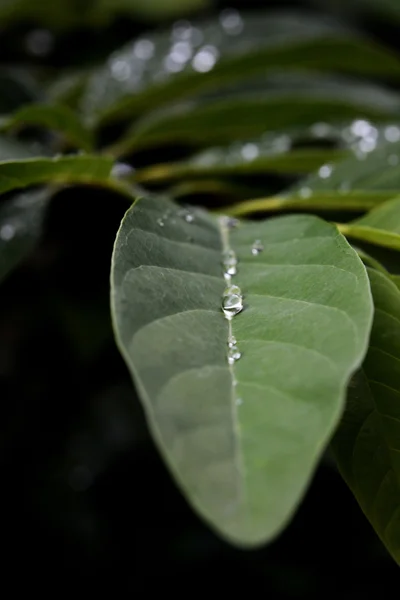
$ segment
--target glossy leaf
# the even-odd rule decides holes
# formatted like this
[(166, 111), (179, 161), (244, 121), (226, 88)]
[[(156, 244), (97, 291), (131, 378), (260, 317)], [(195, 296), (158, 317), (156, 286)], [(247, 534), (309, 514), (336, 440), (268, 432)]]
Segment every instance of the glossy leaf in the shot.
[(340, 426), (333, 441), (333, 447), (341, 473), (354, 494), (362, 509), (388, 549), (400, 565), (400, 367), (400, 291), (388, 276), (369, 268), (369, 274), (375, 307), (375, 314), (369, 350), (361, 371), (353, 380), (349, 388), (347, 408)]
[(12, 160), (0, 162), (0, 193), (43, 183), (50, 183), (68, 184), (72, 183), (93, 184), (101, 184), (107, 182), (110, 178), (114, 162), (106, 157), (83, 155), (77, 156), (68, 156), (52, 158), (37, 158), (22, 160)]
[(0, 125), (1, 129), (5, 130), (30, 126), (36, 126), (60, 132), (71, 145), (83, 150), (90, 151), (93, 146), (93, 136), (91, 131), (84, 127), (74, 112), (66, 106), (53, 104), (30, 104), (21, 108), (9, 117), (5, 117), (1, 120)]
[(5, 202), (3, 201), (0, 206), (0, 281), (26, 257), (31, 251), (41, 236), (46, 209), (52, 195), (51, 190), (46, 189), (37, 191), (21, 194)]
[[(202, 211), (188, 212), (160, 197), (139, 199), (127, 213), (117, 236), (112, 263), (112, 312), (117, 341), (141, 396), (155, 440), (168, 464), (193, 507), (223, 536), (241, 546), (254, 546), (276, 537), (294, 512), (341, 413), (348, 379), (363, 359), (373, 313), (366, 270), (357, 255), (334, 227), (312, 216), (294, 216), (271, 219), (265, 222), (243, 223), (229, 230), (226, 219), (217, 221)], [(239, 261), (232, 282), (240, 287), (245, 308), (228, 322), (220, 308), (225, 284), (221, 262), (229, 249)], [(228, 349), (228, 339), (233, 334), (237, 347)], [(251, 250), (256, 239), (258, 251)]]
[(400, 78), (400, 62), (394, 55), (373, 43), (351, 34), (335, 22), (326, 18), (306, 17), (300, 13), (295, 13), (243, 14), (230, 10), (221, 12), (219, 20), (192, 23), (179, 23), (166, 33), (146, 35), (110, 57), (108, 64), (91, 78), (83, 103), (84, 112), (91, 118), (102, 121), (130, 117), (177, 99), (190, 96), (202, 90), (208, 90), (229, 82), (241, 80), (253, 74), (282, 69), (329, 71)]

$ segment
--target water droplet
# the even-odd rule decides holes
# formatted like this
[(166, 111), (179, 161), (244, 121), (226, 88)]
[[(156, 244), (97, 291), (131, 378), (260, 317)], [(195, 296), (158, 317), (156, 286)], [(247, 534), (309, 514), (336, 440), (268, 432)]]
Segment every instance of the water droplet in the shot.
[(244, 160), (249, 161), (254, 160), (259, 154), (259, 149), (256, 144), (252, 143), (248, 143), (243, 145), (241, 152), (242, 156)]
[(235, 346), (236, 346), (237, 342), (236, 338), (232, 335), (231, 334), (228, 338), (228, 347), (231, 348)]
[(178, 72), (184, 69), (184, 64), (180, 62), (176, 62), (172, 56), (170, 55), (169, 55), (165, 57), (164, 61), (164, 65), (167, 71), (172, 72)]
[(28, 52), (34, 56), (43, 57), (47, 56), (52, 50), (54, 45), (54, 38), (50, 31), (43, 29), (37, 29), (30, 32), (26, 37), (25, 43)]
[(399, 163), (399, 156), (395, 154), (390, 154), (388, 158), (388, 164), (391, 166), (397, 166)]
[(327, 164), (322, 166), (321, 166), (318, 173), (321, 178), (326, 179), (330, 177), (333, 171), (333, 167), (331, 165)]
[(193, 51), (190, 42), (181, 41), (174, 44), (171, 50), (170, 56), (173, 61), (177, 63), (182, 64), (186, 63), (192, 56)]
[(163, 225), (165, 224), (163, 219), (162, 218), (158, 218), (157, 220), (157, 224), (161, 227), (165, 226)]
[(312, 190), (308, 187), (302, 187), (299, 191), (299, 193), (300, 197), (306, 199), (311, 197), (312, 195)]
[(194, 214), (192, 213), (187, 209), (183, 208), (178, 211), (178, 216), (182, 218), (188, 223), (192, 223), (195, 219)]
[(241, 295), (235, 294), (231, 294), (233, 295), (224, 296), (222, 306), (225, 317), (230, 320), (237, 314), (242, 311), (243, 307), (243, 300)]
[(235, 362), (241, 358), (241, 354), (237, 347), (235, 346), (233, 347), (228, 349), (228, 361), (229, 365), (233, 365)]
[(368, 121), (364, 120), (355, 120), (351, 125), (350, 129), (353, 134), (354, 135), (358, 137), (364, 137), (368, 136), (371, 130), (371, 125)]
[(392, 143), (400, 141), (400, 128), (397, 126), (393, 125), (391, 126), (387, 126), (384, 131), (384, 136), (387, 141)]
[(111, 62), (111, 72), (113, 77), (118, 81), (124, 82), (130, 78), (132, 71), (131, 66), (127, 60), (121, 59), (116, 59)]
[(126, 163), (124, 163), (116, 162), (113, 166), (111, 172), (111, 176), (118, 179), (123, 179), (129, 177), (134, 172), (134, 168), (130, 165)]
[(241, 404), (242, 406), (243, 400), (240, 398), (236, 398), (235, 403), (236, 401), (236, 405), (240, 406)]
[(133, 50), (134, 56), (142, 60), (148, 60), (153, 56), (155, 48), (154, 43), (150, 40), (146, 39), (142, 39), (135, 42)]
[(243, 29), (243, 21), (238, 11), (234, 9), (227, 8), (220, 13), (220, 21), (221, 25), (226, 32), (230, 35), (236, 35), (240, 33)]
[(235, 294), (237, 295), (241, 295), (241, 290), (239, 286), (235, 285), (230, 285), (225, 289), (224, 294), (224, 296), (227, 296)]
[(311, 128), (311, 134), (316, 137), (319, 138), (324, 138), (328, 136), (331, 132), (331, 127), (329, 124), (322, 122), (318, 123), (315, 123)]
[(251, 249), (251, 253), (256, 256), (257, 255), (259, 254), (264, 250), (264, 246), (261, 240), (255, 240), (253, 244)]
[(16, 231), (15, 227), (11, 224), (4, 224), (0, 229), (0, 238), (4, 241), (9, 241), (15, 236), (16, 232)]
[(224, 252), (223, 257), (223, 265), (226, 273), (231, 276), (235, 275), (237, 271), (237, 258), (235, 252), (232, 250), (228, 250)]
[(193, 59), (192, 65), (195, 70), (199, 72), (208, 72), (213, 68), (217, 61), (219, 54), (219, 52), (216, 47), (210, 45), (206, 45), (199, 49), (199, 50)]

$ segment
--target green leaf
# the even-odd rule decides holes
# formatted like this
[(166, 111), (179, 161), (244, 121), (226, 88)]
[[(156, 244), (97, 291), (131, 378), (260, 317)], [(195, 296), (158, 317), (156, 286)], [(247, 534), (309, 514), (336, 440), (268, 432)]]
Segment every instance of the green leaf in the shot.
[[(372, 209), (397, 196), (400, 188), (400, 127), (394, 124), (379, 128), (366, 121), (358, 119), (343, 133), (354, 152), (351, 156), (335, 164), (327, 164), (315, 173), (296, 184), (277, 197), (271, 198), (259, 198), (230, 207), (230, 215), (241, 216), (261, 212), (298, 209), (309, 210), (323, 210), (364, 211)], [(343, 226), (342, 232), (348, 234), (347, 226)]]
[(14, 113), (8, 117), (3, 118), (0, 122), (0, 126), (2, 130), (6, 130), (28, 126), (37, 126), (60, 132), (71, 145), (84, 150), (89, 151), (93, 148), (93, 133), (83, 126), (74, 112), (66, 106), (53, 104), (30, 104), (19, 109)]
[(254, 74), (281, 70), (298, 69), (302, 71), (329, 71), (400, 78), (400, 61), (393, 54), (371, 42), (357, 36), (328, 18), (306, 17), (301, 13), (263, 13), (239, 14), (234, 11), (222, 13), (219, 20), (175, 25), (172, 30), (159, 34), (149, 34), (130, 44), (110, 57), (106, 66), (92, 76), (83, 103), (84, 113), (95, 120), (105, 121), (130, 117), (180, 98), (192, 96), (200, 91), (219, 87), (225, 83), (241, 80)]
[(275, 90), (266, 92), (233, 94), (227, 97), (187, 102), (154, 112), (144, 118), (130, 128), (122, 138), (115, 143), (111, 150), (116, 157), (126, 155), (133, 151), (164, 144), (186, 144), (194, 147), (228, 143), (233, 141), (261, 135), (266, 132), (283, 130), (301, 126), (311, 126), (320, 121), (346, 121), (361, 118), (377, 121), (386, 121), (397, 116), (400, 108), (399, 98), (390, 106), (370, 98), (361, 91), (355, 93), (354, 84), (347, 83), (337, 86), (335, 93), (328, 84), (325, 89), (321, 81), (321, 88), (308, 87), (303, 90), (281, 91), (278, 86)]
[(18, 195), (10, 200), (3, 202), (0, 206), (0, 281), (26, 257), (31, 251), (41, 236), (46, 209), (53, 193), (48, 189), (44, 189), (37, 191)]
[[(75, 183), (88, 184), (104, 184), (112, 186), (111, 175), (113, 160), (107, 157), (84, 155), (51, 158), (37, 158), (22, 160), (12, 160), (0, 162), (0, 193), (43, 183), (71, 184)], [(114, 186), (117, 187), (117, 181)]]
[[(188, 213), (163, 198), (140, 198), (126, 214), (117, 237), (112, 261), (111, 288), (112, 315), (117, 341), (141, 396), (155, 440), (172, 472), (194, 508), (223, 536), (237, 545), (253, 546), (274, 538), (288, 522), (300, 500), (326, 444), (340, 417), (348, 379), (364, 357), (372, 316), (372, 307), (366, 270), (357, 255), (334, 227), (312, 216), (290, 216), (243, 224), (228, 230), (226, 217), (218, 221), (200, 210)], [(222, 266), (223, 253), (232, 249), (238, 261), (238, 272), (232, 281), (241, 288), (245, 308), (229, 322), (220, 308), (225, 284)], [(238, 347), (230, 350), (232, 359), (242, 357), (228, 365), (228, 336), (234, 335)], [(256, 256), (251, 250), (255, 239), (261, 241), (265, 249)]]
[(368, 269), (375, 307), (375, 314), (369, 349), (361, 371), (353, 380), (349, 388), (347, 408), (342, 421), (333, 441), (333, 447), (340, 471), (354, 494), (362, 509), (380, 537), (397, 562), (400, 563), (400, 384), (400, 290), (383, 273)]
[(289, 152), (278, 152), (264, 151), (262, 145), (254, 142), (237, 143), (231, 148), (220, 148), (207, 150), (185, 162), (160, 164), (143, 169), (137, 171), (135, 178), (139, 183), (168, 183), (183, 179), (206, 179), (212, 177), (238, 176), (242, 175), (271, 173), (284, 174), (304, 174), (314, 170), (326, 163), (337, 161), (345, 155), (345, 151), (337, 150), (312, 149), (296, 150)]
[(361, 218), (346, 224), (340, 224), (339, 228), (342, 233), (351, 238), (400, 251), (400, 198), (396, 198), (386, 202)]

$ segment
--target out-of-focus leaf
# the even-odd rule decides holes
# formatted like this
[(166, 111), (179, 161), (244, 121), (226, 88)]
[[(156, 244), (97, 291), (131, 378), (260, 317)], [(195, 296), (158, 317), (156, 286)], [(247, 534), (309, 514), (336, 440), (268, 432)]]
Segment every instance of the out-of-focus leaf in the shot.
[(350, 238), (390, 248), (396, 250), (400, 250), (400, 198), (398, 197), (386, 202), (361, 218), (346, 224), (341, 224), (339, 228), (341, 232)]
[(75, 112), (66, 106), (54, 104), (29, 104), (19, 109), (11, 115), (1, 119), (0, 124), (0, 129), (5, 130), (30, 126), (36, 126), (60, 132), (71, 145), (89, 152), (93, 147), (93, 135), (91, 131), (83, 126)]
[[(23, 160), (12, 160), (0, 162), (0, 193), (43, 183), (70, 184), (74, 183), (108, 185), (114, 185), (111, 177), (113, 161), (107, 157), (84, 155), (68, 156), (52, 158), (35, 158)], [(115, 187), (119, 186), (116, 180)]]
[(368, 269), (375, 307), (375, 313), (369, 349), (361, 371), (352, 381), (349, 387), (347, 407), (342, 421), (333, 441), (333, 446), (340, 471), (372, 525), (396, 561), (400, 564), (400, 369), (400, 291), (386, 274)]
[(52, 102), (66, 105), (77, 109), (80, 100), (85, 88), (86, 83), (90, 73), (86, 71), (76, 71), (64, 73), (60, 76), (52, 80), (46, 87), (46, 95)]
[(211, 0), (116, 0), (98, 0), (96, 8), (102, 13), (110, 15), (119, 14), (129, 14), (150, 21), (156, 21), (168, 18), (178, 18), (198, 10), (203, 9), (211, 4)]
[[(187, 212), (163, 198), (143, 198), (136, 202), (124, 218), (116, 240), (112, 264), (112, 312), (117, 341), (138, 388), (154, 436), (168, 464), (191, 503), (220, 534), (238, 545), (253, 546), (268, 541), (281, 531), (301, 499), (311, 475), (340, 416), (349, 375), (359, 366), (366, 350), (373, 309), (365, 267), (343, 237), (331, 225), (311, 216), (298, 215), (242, 224), (230, 230), (226, 218), (216, 221), (202, 211)], [(223, 262), (239, 288), (226, 293), (225, 310), (230, 303), (243, 303), (243, 310), (227, 321), (220, 307), (225, 286)]]
[(308, 85), (308, 81), (316, 81), (315, 77), (311, 78), (303, 78), (303, 86), (301, 90), (296, 86), (293, 90), (287, 89), (281, 90), (279, 84), (268, 91), (262, 92), (232, 94), (225, 97), (206, 100), (197, 100), (175, 105), (152, 113), (133, 125), (111, 150), (117, 156), (125, 155), (135, 150), (165, 144), (179, 143), (196, 147), (226, 143), (236, 140), (242, 140), (269, 132), (311, 126), (324, 121), (334, 122), (371, 120), (375, 122), (387, 122), (397, 117), (400, 109), (400, 97), (392, 93), (378, 95), (365, 93), (365, 86), (348, 80), (338, 80), (333, 83), (329, 79), (320, 78), (321, 87)]
[(400, 187), (400, 127), (392, 125), (379, 129), (362, 119), (354, 121), (352, 128), (362, 133), (353, 149), (354, 155), (336, 164), (324, 165), (314, 174), (302, 180), (279, 197), (257, 199), (232, 207), (231, 214), (244, 215), (259, 212), (295, 209), (318, 210), (330, 210), (335, 209), (361, 212), (369, 210), (398, 195)]
[(0, 87), (1, 91), (0, 98), (0, 113), (7, 113), (12, 111), (21, 105), (31, 102), (36, 101), (40, 99), (40, 91), (37, 83), (31, 72), (27, 71), (26, 69), (6, 67), (0, 67)]
[(31, 251), (41, 236), (45, 212), (52, 195), (51, 191), (47, 189), (37, 191), (33, 191), (21, 194), (0, 204), (0, 281), (26, 257)]
[(299, 13), (240, 14), (235, 11), (222, 11), (219, 20), (194, 23), (179, 22), (169, 31), (159, 34), (146, 35), (110, 57), (108, 64), (91, 77), (83, 103), (83, 109), (87, 116), (95, 121), (105, 121), (135, 116), (145, 111), (178, 99), (190, 96), (203, 90), (215, 89), (226, 83), (243, 80), (253, 74), (293, 69), (312, 71), (331, 71), (400, 79), (400, 61), (393, 54), (371, 42), (351, 34), (342, 26), (325, 18), (312, 17)]
[(29, 143), (24, 143), (10, 137), (4, 135), (0, 135), (0, 161), (5, 161), (11, 159), (19, 159), (30, 158), (36, 156), (42, 156), (47, 153), (43, 146), (37, 142)]

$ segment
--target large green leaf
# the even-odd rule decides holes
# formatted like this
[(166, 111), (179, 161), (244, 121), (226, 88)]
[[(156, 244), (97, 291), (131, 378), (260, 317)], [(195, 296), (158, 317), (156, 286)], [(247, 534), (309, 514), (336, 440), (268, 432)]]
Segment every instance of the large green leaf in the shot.
[(291, 90), (282, 89), (279, 83), (270, 90), (258, 92), (233, 93), (226, 96), (209, 99), (204, 98), (174, 105), (152, 113), (133, 125), (115, 145), (112, 152), (119, 157), (134, 150), (163, 144), (184, 143), (195, 147), (226, 143), (236, 140), (241, 140), (270, 131), (278, 131), (303, 126), (311, 126), (321, 121), (340, 122), (351, 120), (371, 119), (375, 121), (387, 121), (396, 117), (400, 108), (400, 99), (390, 97), (384, 102), (373, 94), (365, 94), (365, 87), (348, 81), (344, 82), (336, 81), (334, 86), (324, 78), (320, 80), (320, 85), (310, 85), (316, 79), (307, 77), (303, 80), (304, 86), (299, 90), (297, 85)]
[[(352, 372), (359, 366), (366, 349), (372, 317), (372, 304), (366, 271), (357, 255), (333, 226), (311, 216), (288, 216), (262, 222), (242, 223), (232, 229), (226, 217), (216, 221), (202, 211), (187, 212), (163, 198), (146, 198), (137, 200), (124, 218), (116, 240), (112, 263), (112, 312), (117, 341), (141, 396), (155, 440), (169, 466), (194, 508), (222, 535), (238, 545), (251, 546), (270, 540), (284, 527), (302, 497), (316, 465), (340, 417), (347, 383)], [(243, 310), (229, 321), (220, 308), (225, 287), (233, 282), (241, 288), (223, 301), (225, 308), (243, 303)], [(222, 262), (234, 279), (225, 283)]]
[(20, 108), (10, 116), (2, 118), (0, 122), (1, 129), (5, 130), (19, 127), (30, 126), (37, 126), (60, 132), (70, 144), (78, 148), (89, 151), (93, 148), (93, 133), (83, 126), (74, 112), (66, 106), (54, 104), (30, 104)]
[(333, 441), (333, 447), (341, 473), (354, 494), (362, 509), (388, 549), (400, 565), (400, 300), (400, 291), (392, 281), (383, 273), (368, 269), (375, 307), (375, 314), (369, 350), (362, 369), (352, 381), (349, 388), (347, 408), (340, 426)]
[(290, 69), (326, 71), (332, 70), (340, 72), (398, 78), (400, 74), (400, 61), (388, 51), (347, 31), (341, 26), (327, 18), (306, 17), (300, 13), (239, 14), (235, 11), (224, 11), (218, 20), (193, 23), (178, 23), (169, 31), (159, 34), (149, 34), (113, 54), (105, 67), (94, 74), (89, 83), (83, 103), (84, 112), (92, 119), (109, 120), (132, 116), (179, 98), (190, 96), (200, 91), (217, 87), (226, 82), (238, 81), (252, 74), (282, 69)]
[(339, 226), (342, 233), (352, 238), (362, 241), (386, 247), (400, 251), (400, 198), (395, 198), (386, 202), (361, 218), (347, 224), (343, 224)]
[(81, 155), (50, 158), (35, 158), (22, 160), (11, 160), (0, 162), (0, 193), (43, 183), (71, 184), (75, 183), (107, 185), (118, 187), (118, 181), (113, 182), (111, 178), (113, 162), (110, 158), (98, 156)]
[(43, 223), (46, 209), (52, 194), (51, 190), (45, 189), (43, 190), (21, 194), (5, 202), (0, 205), (0, 281), (27, 256), (38, 241), (42, 232)]

